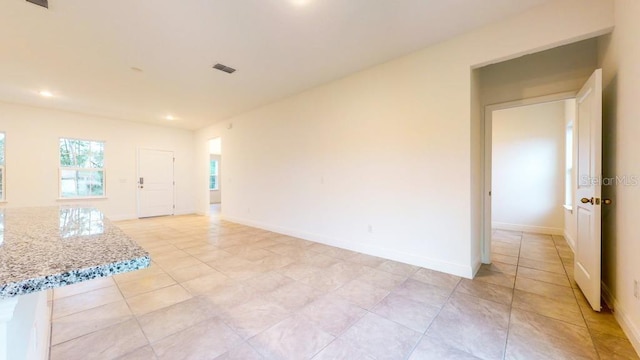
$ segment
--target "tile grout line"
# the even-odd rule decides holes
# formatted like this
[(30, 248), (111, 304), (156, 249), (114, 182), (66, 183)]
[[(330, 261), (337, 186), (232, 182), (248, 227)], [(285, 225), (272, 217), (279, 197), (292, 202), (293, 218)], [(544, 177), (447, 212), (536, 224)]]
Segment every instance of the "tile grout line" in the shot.
[(514, 277), (514, 281), (512, 291), (512, 297), (511, 301), (509, 305), (509, 316), (507, 324), (507, 330), (503, 350), (503, 354), (502, 359), (506, 359), (510, 333), (511, 327), (511, 321), (513, 309), (513, 304), (515, 297), (516, 284), (520, 263), (520, 258), (522, 246), (524, 239), (523, 233), (520, 231), (520, 239), (519, 243), (516, 269), (516, 273)]
[(53, 346), (52, 342), (53, 340), (53, 318), (54, 294), (54, 288), (50, 289), (49, 289), (51, 296), (50, 306), (48, 310), (49, 310), (49, 348), (47, 352), (48, 356), (47, 357), (48, 360), (51, 360), (51, 354)]
[[(580, 312), (582, 317), (585, 322), (585, 328), (589, 334), (590, 338), (593, 337), (585, 319), (582, 308), (579, 304), (575, 293), (570, 281), (569, 276), (564, 263), (559, 253), (555, 240), (552, 235), (551, 235), (554, 246), (554, 249), (557, 255), (561, 262), (560, 263), (567, 278), (570, 284), (569, 289), (571, 289), (573, 297), (575, 304)], [(580, 326), (565, 320), (555, 318), (542, 314), (533, 311), (521, 309), (521, 311), (529, 312), (548, 319), (561, 322), (568, 325), (581, 327)], [(592, 339), (592, 343), (594, 352), (599, 359), (600, 356), (596, 349)], [(547, 284), (556, 285), (556, 284), (540, 281)], [(576, 355), (580, 355), (572, 352), (569, 353)], [(525, 290), (520, 290), (524, 292), (529, 292)], [(518, 264), (518, 269), (520, 266)], [(524, 266), (522, 267), (529, 268)]]
[[(583, 320), (591, 341), (593, 349), (599, 360), (601, 358), (600, 353), (595, 345), (594, 337), (590, 327), (584, 314), (584, 310), (583, 309), (579, 302), (569, 276), (564, 263), (562, 263), (562, 266), (566, 276), (569, 281), (570, 287), (572, 291), (573, 297), (581, 316)], [(559, 257), (560, 257), (559, 250), (554, 238), (554, 246)], [(580, 288), (576, 290), (581, 291)], [(575, 253), (572, 255), (575, 256)], [(564, 241), (566, 242), (566, 238)], [(573, 248), (571, 251), (573, 252)], [(575, 283), (575, 277), (574, 280)], [(575, 259), (574, 262), (575, 264)], [(561, 261), (562, 262), (562, 258)]]
[[(147, 340), (147, 345), (144, 345), (150, 347), (153, 353), (156, 357), (158, 356), (155, 350), (151, 344), (151, 343), (140, 322), (137, 315), (133, 312), (129, 303), (123, 295), (118, 283), (117, 283), (114, 278), (114, 283), (116, 283), (116, 286), (129, 310), (132, 316), (146, 340)], [(126, 354), (121, 355), (120, 357), (134, 352), (135, 351), (144, 347), (144, 346), (137, 348)]]
[[(113, 280), (115, 286), (122, 297), (122, 300), (120, 300), (101, 305), (101, 306), (91, 308), (83, 311), (93, 310), (97, 308), (115, 303), (119, 301), (124, 301), (131, 314), (131, 317), (122, 321), (115, 323), (100, 329), (94, 330), (59, 343), (54, 345), (50, 345), (50, 350), (55, 346), (61, 345), (85, 336), (120, 325), (126, 322), (131, 320), (135, 320), (139, 327), (142, 333), (147, 341), (147, 345), (136, 348), (131, 351), (124, 354), (118, 355), (121, 357), (131, 353), (140, 349), (145, 346), (150, 345), (150, 343), (138, 321), (135, 315), (129, 306), (117, 283)], [(51, 326), (52, 327), (51, 338), (53, 337), (53, 320)], [(77, 314), (83, 312), (81, 311), (66, 316)], [(76, 295), (84, 294), (80, 293)], [(50, 352), (50, 358), (51, 356), (51, 351)]]
[[(359, 317), (352, 322), (334, 337), (334, 339), (326, 345), (311, 357), (311, 359), (316, 356), (338, 339), (343, 335), (357, 323), (364, 318), (367, 314), (372, 313), (367, 309), (362, 308), (358, 305), (354, 304), (340, 296), (341, 295), (333, 294), (343, 300), (349, 304), (364, 310), (363, 315)], [(324, 294), (323, 297), (333, 293), (333, 290)], [(334, 334), (329, 334), (332, 336)]]
[[(427, 328), (422, 334), (412, 349), (409, 353), (407, 359), (409, 359), (416, 349), (422, 340), (428, 336), (427, 333), (443, 310), (449, 301), (460, 285), (463, 279), (459, 279), (456, 285), (451, 292), (436, 314), (431, 321)], [(461, 349), (455, 348), (456, 350), (460, 350), (473, 356), (476, 356)]]

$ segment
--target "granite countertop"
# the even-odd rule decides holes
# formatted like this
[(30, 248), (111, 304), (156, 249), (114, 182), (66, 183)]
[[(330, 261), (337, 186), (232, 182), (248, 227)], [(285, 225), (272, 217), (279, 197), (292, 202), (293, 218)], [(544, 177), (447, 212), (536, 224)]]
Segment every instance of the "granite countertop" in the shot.
[(0, 299), (7, 298), (71, 284), (100, 277), (104, 277), (148, 267), (150, 263), (149, 254), (132, 240), (121, 230), (110, 222), (100, 211), (94, 208), (65, 206), (66, 207), (10, 208), (0, 209)]

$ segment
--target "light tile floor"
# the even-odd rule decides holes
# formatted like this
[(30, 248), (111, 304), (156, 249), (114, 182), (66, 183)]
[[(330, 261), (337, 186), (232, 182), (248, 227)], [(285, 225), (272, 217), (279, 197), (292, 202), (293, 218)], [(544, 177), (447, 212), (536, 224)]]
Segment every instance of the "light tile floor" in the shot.
[(562, 237), (494, 230), (493, 247), (495, 263), (482, 267), (474, 281), (219, 220), (218, 216), (177, 216), (121, 222), (117, 224), (151, 253), (153, 264), (147, 269), (57, 289), (54, 293), (51, 359), (326, 359), (639, 359), (609, 310), (598, 313), (591, 311), (572, 279), (572, 253)]

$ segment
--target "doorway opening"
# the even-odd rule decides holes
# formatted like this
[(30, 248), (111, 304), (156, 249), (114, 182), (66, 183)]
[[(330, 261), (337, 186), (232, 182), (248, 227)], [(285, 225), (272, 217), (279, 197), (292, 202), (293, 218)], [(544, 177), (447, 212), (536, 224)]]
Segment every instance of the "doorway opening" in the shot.
[(482, 257), (483, 263), (492, 263), (491, 236), (493, 230), (519, 231), (552, 235), (567, 235), (571, 238), (572, 233), (567, 231), (571, 223), (573, 191), (571, 185), (574, 178), (572, 154), (573, 144), (572, 138), (575, 113), (575, 92), (571, 92), (486, 106), (485, 111), (485, 151), (484, 156), (485, 188), (484, 195), (485, 230)]
[[(513, 208), (500, 216), (510, 216), (523, 210), (527, 213), (540, 208), (544, 210), (550, 205), (552, 210), (561, 206), (570, 213), (564, 215), (559, 235), (564, 235), (572, 245), (575, 256), (572, 260), (575, 281), (594, 310), (601, 311), (601, 204), (611, 204), (610, 199), (601, 199), (602, 183), (602, 69), (596, 69), (576, 94), (561, 94), (495, 105), (486, 107), (484, 123), (485, 132), (484, 225), (482, 256), (485, 263), (491, 263), (491, 241), (494, 216), (494, 198), (499, 201), (503, 194), (497, 194), (513, 190), (504, 185), (496, 187), (502, 179), (494, 181), (493, 177), (501, 173), (494, 168), (505, 162), (511, 162), (505, 171), (515, 173), (516, 178), (508, 178), (508, 184), (515, 184), (517, 190), (505, 197)], [(536, 118), (530, 114), (540, 114), (541, 103), (548, 108), (558, 107), (556, 120), (552, 120), (553, 126), (563, 125), (557, 136), (538, 136), (530, 143), (517, 138), (530, 135), (538, 130), (527, 128), (538, 126), (547, 115)], [(547, 160), (552, 166), (547, 166), (542, 162), (529, 159), (525, 156), (518, 158), (521, 149), (508, 147), (513, 138), (519, 147), (531, 147), (532, 153), (547, 155)], [(531, 190), (540, 187), (536, 182), (548, 177), (556, 185), (555, 196), (545, 193), (537, 193)], [(496, 157), (502, 141), (507, 145), (507, 156)], [(512, 123), (514, 114), (526, 120), (514, 128)], [(532, 232), (545, 233), (546, 227), (535, 227)], [(496, 127), (506, 119), (506, 131)], [(499, 119), (506, 113), (510, 113), (512, 118)], [(550, 146), (538, 147), (547, 142), (555, 144)], [(511, 230), (532, 231), (526, 228)], [(564, 164), (564, 169), (553, 164)], [(552, 104), (563, 99), (558, 106)], [(566, 185), (570, 188), (560, 192)], [(569, 198), (571, 203), (564, 203)], [(571, 151), (565, 150), (568, 145)], [(535, 110), (530, 105), (536, 105)]]

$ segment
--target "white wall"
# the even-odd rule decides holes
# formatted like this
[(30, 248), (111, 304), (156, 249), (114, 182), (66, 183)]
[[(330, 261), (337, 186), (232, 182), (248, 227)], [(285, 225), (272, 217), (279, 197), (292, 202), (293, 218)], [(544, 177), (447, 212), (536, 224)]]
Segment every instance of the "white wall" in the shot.
[[(640, 134), (640, 109), (638, 105), (638, 94), (640, 94), (640, 43), (637, 38), (640, 33), (640, 23), (637, 18), (640, 13), (640, 3), (636, 0), (615, 0), (615, 21), (616, 27), (611, 37), (602, 40), (600, 44), (600, 62), (603, 68), (604, 96), (603, 143), (603, 177), (625, 177), (629, 180), (640, 175), (640, 152), (638, 144), (638, 134)], [(635, 298), (633, 292), (633, 279), (640, 280), (640, 242), (638, 236), (640, 229), (638, 206), (640, 202), (640, 186), (630, 181), (612, 186), (603, 186), (603, 197), (613, 199), (613, 205), (603, 207), (603, 280), (607, 294), (606, 299), (616, 308), (614, 313), (637, 350), (640, 354), (640, 299)]]
[[(176, 194), (176, 214), (194, 213), (194, 168), (193, 155), (195, 147), (193, 143), (194, 133), (189, 131), (77, 114), (72, 113), (4, 103), (0, 103), (0, 130), (6, 133), (6, 206), (11, 207), (34, 206), (45, 206), (78, 203), (92, 204), (100, 209), (111, 219), (124, 219), (137, 217), (136, 198), (137, 148), (144, 148), (174, 151), (176, 159), (175, 168)], [(58, 142), (60, 137), (66, 137), (105, 141), (106, 190), (108, 199), (88, 200), (58, 200), (58, 175), (59, 157)]]
[[(225, 218), (347, 248), (470, 277), (479, 265), (479, 221), (482, 211), (478, 201), (480, 193), (476, 185), (480, 171), (471, 171), (479, 166), (480, 128), (471, 124), (472, 68), (578, 40), (608, 31), (612, 24), (611, 2), (602, 0), (570, 0), (553, 2), (517, 16), (398, 59), (235, 117), (225, 123), (198, 131), (199, 164), (206, 164), (206, 140), (222, 135), (225, 146), (223, 213)], [(202, 197), (198, 196), (200, 212), (207, 212), (206, 184), (201, 184)]]
[(218, 162), (218, 189), (216, 190), (210, 190), (209, 195), (210, 193), (209, 200), (210, 204), (216, 204), (221, 203), (221, 198), (222, 186), (220, 182), (220, 179), (222, 175), (221, 165), (222, 166), (221, 160), (221, 156), (219, 155), (210, 154), (210, 160), (217, 160)]
[(558, 101), (493, 111), (492, 120), (492, 218), (494, 228), (555, 234), (562, 234), (564, 229), (564, 216), (563, 212), (564, 194), (565, 153), (564, 149), (565, 139), (565, 101)]

